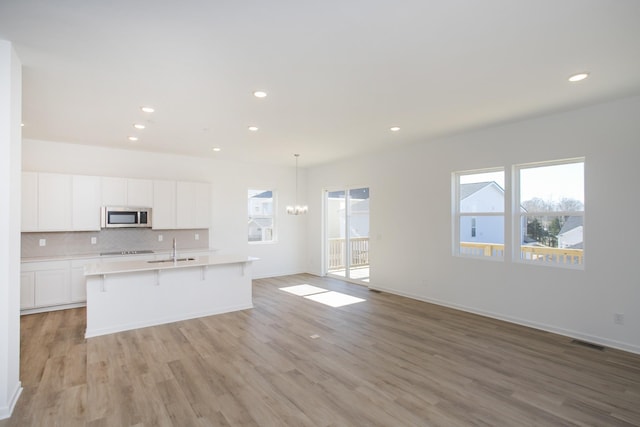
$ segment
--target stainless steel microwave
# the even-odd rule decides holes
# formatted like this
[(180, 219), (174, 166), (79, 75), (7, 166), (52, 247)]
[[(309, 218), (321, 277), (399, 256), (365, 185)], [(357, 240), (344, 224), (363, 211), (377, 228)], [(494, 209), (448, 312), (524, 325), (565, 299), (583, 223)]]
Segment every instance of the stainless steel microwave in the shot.
[(101, 212), (101, 228), (150, 228), (152, 225), (152, 209), (143, 207), (123, 207), (103, 206)]

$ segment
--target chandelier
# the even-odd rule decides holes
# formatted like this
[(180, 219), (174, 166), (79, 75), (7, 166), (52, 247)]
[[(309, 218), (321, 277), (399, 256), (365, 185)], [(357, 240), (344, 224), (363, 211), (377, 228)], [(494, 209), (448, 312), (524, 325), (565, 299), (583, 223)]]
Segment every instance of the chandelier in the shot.
[(295, 201), (295, 205), (291, 206), (291, 205), (287, 206), (286, 209), (287, 214), (294, 215), (306, 214), (308, 211), (308, 205), (299, 205), (298, 202), (298, 160), (299, 154), (294, 154), (296, 161), (296, 170)]

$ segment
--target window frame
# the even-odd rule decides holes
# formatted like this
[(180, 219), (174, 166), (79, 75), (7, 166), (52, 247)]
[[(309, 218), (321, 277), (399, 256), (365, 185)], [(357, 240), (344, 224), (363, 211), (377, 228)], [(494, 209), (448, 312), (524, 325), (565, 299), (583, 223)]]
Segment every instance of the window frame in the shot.
[[(583, 211), (525, 211), (521, 209), (523, 201), (521, 199), (521, 176), (520, 172), (525, 169), (582, 163), (583, 167), (583, 197), (584, 195), (585, 185), (584, 181), (586, 166), (586, 156), (537, 162), (518, 164), (512, 166), (512, 173), (514, 184), (513, 195), (512, 220), (513, 252), (511, 257), (514, 262), (522, 264), (559, 268), (579, 270), (584, 270), (586, 259), (586, 228), (585, 224), (586, 212), (586, 199), (583, 203)], [(522, 256), (522, 248), (526, 247), (520, 237), (527, 230), (522, 230), (522, 227), (526, 227), (528, 217), (562, 217), (567, 216), (582, 217), (582, 251), (580, 263), (542, 262), (532, 259), (527, 259)]]
[[(452, 254), (457, 257), (476, 259), (482, 259), (497, 262), (504, 262), (508, 247), (507, 230), (508, 207), (507, 198), (509, 193), (506, 167), (501, 166), (491, 168), (457, 171), (452, 173), (452, 213), (452, 228), (453, 232), (452, 247)], [(487, 212), (483, 211), (469, 212), (461, 212), (460, 207), (460, 195), (461, 177), (471, 175), (475, 175), (498, 172), (503, 173), (504, 187), (504, 194), (502, 212)], [(492, 256), (482, 254), (464, 253), (461, 249), (461, 221), (463, 217), (468, 217), (476, 219), (476, 233), (477, 231), (477, 218), (488, 217), (502, 217), (503, 221), (503, 236), (502, 251), (493, 256), (493, 250), (491, 249)]]
[[(276, 189), (270, 187), (266, 188), (262, 186), (254, 186), (247, 189), (247, 212), (248, 216), (247, 231), (247, 243), (251, 245), (255, 245), (274, 244), (278, 242), (277, 235), (277, 193)], [(272, 202), (272, 210), (271, 215), (259, 215), (262, 217), (266, 217), (271, 218), (272, 240), (250, 240), (249, 227), (249, 223), (254, 216), (249, 214), (249, 200), (259, 194), (263, 193), (265, 192), (271, 192), (272, 196), (271, 198)], [(255, 196), (248, 196), (252, 192), (256, 192)]]

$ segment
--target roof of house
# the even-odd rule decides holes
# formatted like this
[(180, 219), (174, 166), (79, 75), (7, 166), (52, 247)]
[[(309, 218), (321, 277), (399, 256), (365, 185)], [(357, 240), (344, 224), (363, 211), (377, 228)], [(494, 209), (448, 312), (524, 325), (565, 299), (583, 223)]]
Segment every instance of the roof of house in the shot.
[(488, 181), (486, 182), (468, 183), (464, 184), (460, 184), (460, 200), (463, 200), (475, 193), (488, 186), (493, 184), (504, 193), (504, 189), (494, 181)]
[(577, 227), (582, 226), (583, 226), (583, 217), (581, 216), (569, 216), (563, 225), (559, 233), (560, 234), (566, 233), (567, 232)]

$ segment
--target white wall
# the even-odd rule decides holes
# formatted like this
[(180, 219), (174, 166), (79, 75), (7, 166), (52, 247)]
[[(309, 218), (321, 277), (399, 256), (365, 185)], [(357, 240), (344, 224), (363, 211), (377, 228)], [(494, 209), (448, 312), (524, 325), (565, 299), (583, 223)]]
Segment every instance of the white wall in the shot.
[(20, 278), (20, 197), (21, 179), (20, 175), (21, 151), (21, 64), (9, 42), (0, 40), (0, 207), (0, 282), (0, 419), (9, 417), (22, 389), (19, 379), (20, 322), (19, 317)]
[[(371, 190), (371, 287), (520, 323), (599, 343), (640, 353), (640, 281), (636, 270), (639, 238), (627, 231), (640, 210), (637, 185), (640, 181), (640, 97), (631, 97), (613, 102), (466, 133), (369, 155), (339, 163), (309, 169), (307, 187), (310, 212), (308, 227), (308, 260), (311, 272), (321, 275), (322, 233), (321, 201), (323, 189), (345, 186), (369, 186)], [(508, 253), (504, 262), (452, 257), (451, 172), (575, 157), (585, 156), (585, 270), (572, 270), (512, 262)], [(624, 313), (624, 326), (614, 324), (614, 313)], [(506, 230), (506, 242), (511, 240), (511, 230)]]
[[(266, 277), (298, 273), (306, 270), (304, 251), (305, 243), (306, 218), (287, 216), (284, 207), (295, 199), (295, 168), (266, 166), (233, 162), (222, 160), (128, 150), (115, 149), (46, 141), (23, 140), (23, 170), (28, 171), (39, 171), (106, 176), (199, 181), (212, 183), (212, 224), (209, 235), (211, 248), (259, 257), (252, 269), (254, 277)], [(272, 244), (249, 245), (247, 241), (247, 192), (248, 188), (268, 188), (277, 191), (277, 209), (276, 224), (278, 241)], [(305, 173), (300, 170), (300, 183), (304, 185)]]

